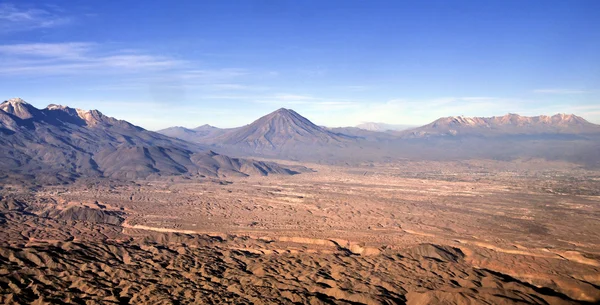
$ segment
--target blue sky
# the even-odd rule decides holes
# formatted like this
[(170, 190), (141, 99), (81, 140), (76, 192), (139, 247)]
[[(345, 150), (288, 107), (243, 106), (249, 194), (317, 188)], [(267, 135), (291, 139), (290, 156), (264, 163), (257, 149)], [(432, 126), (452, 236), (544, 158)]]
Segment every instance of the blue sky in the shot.
[(287, 1), (281, 0), (239, 1), (22, 1), (0, 2), (0, 91), (3, 99), (20, 97), (39, 107), (54, 103), (96, 110), (153, 130), (175, 125), (193, 127), (208, 123), (220, 127), (232, 127), (246, 124), (280, 107), (292, 108), (318, 124), (330, 126), (349, 126), (368, 121), (415, 125), (424, 124), (443, 116), (489, 116), (516, 113), (524, 115), (574, 113), (600, 124), (600, 1), (510, 1)]

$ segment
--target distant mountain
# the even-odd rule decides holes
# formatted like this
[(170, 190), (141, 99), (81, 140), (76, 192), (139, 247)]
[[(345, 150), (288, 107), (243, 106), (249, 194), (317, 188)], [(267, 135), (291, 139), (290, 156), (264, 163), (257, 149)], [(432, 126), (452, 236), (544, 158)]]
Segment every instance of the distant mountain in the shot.
[(320, 145), (333, 144), (335, 145), (343, 143), (348, 140), (345, 136), (341, 136), (316, 125), (293, 110), (282, 108), (262, 117), (248, 125), (223, 134), (215, 138), (215, 142), (221, 143), (227, 145), (240, 145), (262, 150), (279, 150), (283, 149), (287, 146), (296, 146), (300, 144)]
[(230, 129), (217, 129), (211, 126), (201, 126), (191, 131), (171, 128), (159, 131), (164, 134), (176, 136), (196, 143), (200, 143), (231, 154), (247, 156), (252, 155), (275, 157), (298, 160), (314, 160), (325, 154), (332, 153), (328, 150), (345, 146), (354, 141), (354, 137), (333, 132), (323, 127), (318, 126), (292, 110), (282, 108), (260, 118), (248, 125)]
[(158, 130), (156, 132), (161, 134), (180, 139), (184, 139), (188, 137), (193, 136), (196, 134), (194, 130), (179, 126), (175, 126), (173, 127), (169, 127), (164, 129)]
[(397, 149), (401, 150), (397, 156), (401, 155), (410, 158), (432, 159), (439, 160), (490, 159), (507, 161), (516, 159), (539, 158), (550, 160), (559, 160), (578, 163), (591, 167), (600, 167), (600, 132), (600, 126), (588, 122), (582, 118), (575, 115), (558, 114), (551, 116), (540, 116), (528, 117), (515, 114), (508, 114), (503, 116), (489, 117), (444, 117), (424, 126), (394, 133), (398, 136)]
[(207, 135), (222, 129), (215, 127), (208, 124), (205, 124), (203, 125), (195, 128), (192, 130), (198, 133)]
[(214, 137), (222, 134), (232, 129), (223, 129), (219, 128), (206, 124), (201, 126), (191, 129), (179, 126), (171, 127), (165, 129), (159, 130), (157, 132), (167, 136), (180, 139), (191, 142), (202, 142), (202, 139)]
[(527, 117), (511, 114), (499, 117), (483, 118), (449, 117), (439, 119), (425, 126), (401, 131), (371, 131), (354, 127), (334, 128), (319, 127), (292, 110), (280, 109), (245, 126), (227, 130), (219, 129), (217, 133), (211, 127), (203, 127), (209, 132), (196, 137), (196, 131), (183, 130), (195, 136), (187, 139), (230, 155), (243, 156), (256, 156), (334, 164), (362, 164), (374, 162), (384, 162), (401, 159), (420, 160), (445, 160), (484, 159), (509, 160), (520, 158), (544, 158), (554, 160), (564, 160), (594, 166), (600, 166), (600, 127), (574, 115), (564, 115)]
[(376, 131), (368, 130), (356, 127), (338, 127), (334, 128), (328, 128), (328, 130), (332, 132), (337, 134), (341, 134), (352, 137), (359, 140), (364, 140), (372, 142), (388, 141), (397, 140), (398, 136), (395, 134), (397, 131), (390, 130), (382, 131)]
[(404, 130), (416, 127), (417, 126), (410, 125), (406, 125), (390, 124), (374, 122), (366, 122), (356, 126), (356, 128), (362, 129), (364, 130), (381, 132), (390, 131), (388, 130), (397, 131)]
[(52, 104), (44, 109), (38, 109), (20, 99), (11, 99), (0, 104), (0, 179), (15, 178), (26, 180), (36, 179), (39, 183), (53, 183), (71, 181), (79, 177), (108, 177), (120, 179), (134, 179), (170, 175), (209, 176), (243, 175), (254, 174), (267, 175), (272, 173), (293, 174), (292, 170), (282, 168), (276, 164), (231, 158), (212, 152), (204, 146), (171, 138), (105, 115), (96, 110), (83, 110)]
[(404, 131), (398, 134), (403, 137), (414, 138), (419, 138), (437, 136), (462, 136), (466, 135), (487, 136), (530, 135), (571, 135), (594, 134), (600, 133), (600, 125), (593, 124), (580, 117), (570, 114), (558, 114), (551, 116), (547, 116), (543, 115), (530, 117), (513, 114), (508, 114), (503, 116), (485, 117), (464, 117), (462, 116), (441, 118), (431, 123), (424, 126)]

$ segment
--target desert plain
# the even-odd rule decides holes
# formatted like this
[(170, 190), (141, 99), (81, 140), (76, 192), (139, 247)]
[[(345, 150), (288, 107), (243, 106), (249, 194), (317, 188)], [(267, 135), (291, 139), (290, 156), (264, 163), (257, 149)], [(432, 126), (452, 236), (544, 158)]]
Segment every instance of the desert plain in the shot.
[(0, 303), (128, 304), (133, 303), (170, 304), (214, 303), (259, 304), (558, 304), (595, 304), (600, 298), (600, 172), (566, 162), (530, 159), (510, 161), (475, 160), (461, 161), (404, 161), (338, 166), (278, 160), (280, 164), (311, 169), (296, 175), (193, 177), (177, 176), (125, 181), (88, 178), (64, 185), (42, 186), (3, 185), (1, 192), (0, 230)]

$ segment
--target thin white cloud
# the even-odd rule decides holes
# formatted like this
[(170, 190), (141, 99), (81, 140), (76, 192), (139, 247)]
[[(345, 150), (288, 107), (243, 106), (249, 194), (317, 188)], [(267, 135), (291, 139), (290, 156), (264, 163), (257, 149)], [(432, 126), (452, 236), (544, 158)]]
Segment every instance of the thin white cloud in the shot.
[(302, 95), (288, 94), (280, 94), (273, 97), (273, 100), (284, 101), (304, 101), (313, 100), (316, 98), (309, 96)]
[(254, 92), (265, 91), (269, 89), (268, 87), (243, 85), (244, 84), (226, 83), (209, 83), (179, 82), (175, 80), (160, 82), (156, 80), (140, 79), (135, 79), (130, 81), (121, 81), (118, 83), (106, 85), (95, 85), (88, 88), (90, 90), (112, 91), (129, 90), (146, 90), (150, 86), (162, 89), (182, 89), (200, 93), (195, 98), (205, 100), (216, 99), (223, 99), (240, 100), (252, 98), (257, 98), (257, 96), (252, 97), (246, 96), (228, 96), (210, 95), (211, 93), (218, 92)]
[(121, 73), (134, 72), (146, 69), (161, 69), (172, 68), (183, 64), (183, 61), (163, 56), (158, 56), (130, 50), (118, 50), (109, 52), (103, 51), (99, 45), (93, 43), (79, 42), (68, 42), (64, 43), (43, 43), (0, 45), (0, 54), (2, 58), (0, 62), (0, 73), (7, 75), (31, 75), (76, 74), (100, 72), (117, 72)]
[[(268, 91), (268, 87), (255, 84), (255, 80), (265, 73), (238, 68), (200, 68), (197, 63), (170, 57), (152, 54), (148, 52), (123, 48), (113, 49), (108, 45), (89, 42), (64, 42), (62, 43), (39, 43), (0, 45), (0, 81), (4, 78), (25, 78), (43, 76), (63, 76), (89, 80), (93, 77), (93, 82), (83, 89), (120, 91), (129, 90), (138, 94), (149, 94), (156, 100), (175, 97), (182, 99), (204, 99), (208, 95), (216, 96), (218, 92), (232, 92), (224, 95), (235, 95), (234, 92), (258, 93)], [(252, 80), (251, 84), (244, 83), (251, 74)], [(229, 99), (225, 96), (216, 99)], [(261, 98), (260, 94), (252, 98)], [(238, 95), (231, 99), (239, 99)]]
[(600, 105), (592, 104), (556, 104), (558, 105), (547, 106), (542, 109), (538, 109), (539, 113), (537, 114), (543, 114), (550, 115), (560, 113), (570, 114), (574, 114), (580, 116), (589, 121), (600, 125)]
[(309, 114), (321, 114), (329, 112), (344, 111), (360, 107), (360, 102), (353, 100), (328, 98), (294, 94), (276, 94), (272, 95), (267, 95), (250, 99), (251, 102), (259, 104), (271, 105), (273, 109), (282, 107), (300, 110)]
[(328, 69), (320, 67), (315, 67), (317, 68), (309, 68), (299, 69), (297, 72), (301, 75), (307, 76), (310, 77), (321, 77), (325, 76), (328, 72)]
[(188, 70), (181, 74), (182, 79), (195, 80), (204, 80), (211, 79), (209, 80), (223, 79), (227, 79), (247, 75), (249, 72), (244, 69), (234, 68), (223, 68), (219, 69), (209, 69), (197, 70), (199, 69), (192, 70)]
[(460, 100), (469, 101), (489, 101), (497, 99), (498, 98), (492, 97), (461, 97)]
[(497, 97), (474, 98), (470, 97), (445, 97), (425, 100), (397, 99), (385, 102), (361, 103), (359, 107), (351, 111), (339, 113), (314, 114), (315, 121), (331, 126), (352, 126), (365, 121), (376, 121), (390, 124), (423, 125), (442, 117), (463, 115), (470, 117), (482, 117), (501, 116), (511, 112), (526, 116), (551, 115), (559, 113), (575, 114), (583, 117), (594, 123), (600, 123), (600, 105), (588, 104), (571, 105), (558, 103), (552, 105), (544, 104), (531, 100)]
[(61, 16), (56, 8), (52, 10), (30, 7), (17, 6), (17, 5), (9, 3), (0, 3), (0, 33), (15, 32), (27, 31), (36, 29), (56, 27), (57, 26), (69, 23), (71, 21), (68, 17)]
[(360, 92), (367, 91), (372, 89), (373, 88), (369, 86), (357, 85), (348, 85), (346, 86), (339, 86), (335, 88), (337, 89), (353, 92)]
[(315, 112), (312, 116), (317, 123), (329, 126), (354, 126), (363, 122), (382, 122), (390, 124), (415, 125), (422, 125), (433, 121), (441, 117), (464, 115), (469, 116), (486, 116), (503, 115), (510, 112), (514, 112), (526, 115), (531, 115), (524, 106), (531, 103), (531, 101), (505, 98), (485, 97), (442, 97), (425, 100), (403, 99), (395, 99), (384, 102), (359, 103), (354, 107), (348, 108), (344, 111), (333, 113), (321, 113)]
[(74, 58), (83, 56), (86, 53), (95, 45), (91, 43), (73, 42), (69, 43), (36, 43), (24, 44), (0, 45), (0, 53), (11, 56), (31, 56), (51, 58)]
[(176, 60), (165, 57), (148, 55), (140, 54), (126, 54), (122, 55), (117, 55), (102, 57), (97, 58), (97, 61), (102, 65), (113, 67), (130, 69), (135, 68), (172, 67), (182, 62), (177, 60)]
[(255, 86), (247, 85), (232, 83), (216, 83), (212, 84), (202, 85), (200, 87), (207, 90), (214, 91), (264, 91), (269, 89), (269, 87), (261, 86)]
[(547, 89), (539, 89), (533, 90), (534, 93), (547, 94), (582, 94), (589, 93), (589, 91), (581, 90), (566, 89), (554, 88), (549, 88)]
[(570, 109), (573, 109), (578, 111), (595, 110), (599, 110), (600, 112), (600, 104), (596, 105), (583, 105), (571, 106)]

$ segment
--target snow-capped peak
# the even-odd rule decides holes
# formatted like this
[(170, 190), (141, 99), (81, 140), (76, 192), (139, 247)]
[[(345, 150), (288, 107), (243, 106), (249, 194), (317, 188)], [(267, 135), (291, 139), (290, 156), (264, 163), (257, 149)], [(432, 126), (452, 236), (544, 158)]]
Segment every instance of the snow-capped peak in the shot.
[(6, 112), (18, 117), (22, 119), (27, 119), (31, 118), (40, 114), (39, 110), (33, 106), (29, 104), (20, 98), (14, 98), (7, 100), (0, 105), (0, 109)]
[(12, 98), (7, 100), (4, 102), (12, 105), (16, 105), (21, 104), (30, 105), (27, 102), (20, 98)]

